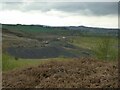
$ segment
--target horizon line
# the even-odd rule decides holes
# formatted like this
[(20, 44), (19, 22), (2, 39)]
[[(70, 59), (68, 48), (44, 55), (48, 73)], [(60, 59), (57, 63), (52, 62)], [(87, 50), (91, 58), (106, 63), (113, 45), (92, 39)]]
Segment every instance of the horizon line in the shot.
[(119, 27), (101, 27), (93, 26), (81, 25), (70, 25), (62, 26), (64, 25), (60, 26), (55, 26), (49, 25), (37, 24), (23, 24), (17, 23), (15, 24), (11, 23), (13, 24), (9, 23), (0, 23), (2, 26), (2, 24), (11, 25), (37, 25), (41, 26), (54, 27), (84, 27), (93, 28), (97, 28), (110, 29), (119, 29)]

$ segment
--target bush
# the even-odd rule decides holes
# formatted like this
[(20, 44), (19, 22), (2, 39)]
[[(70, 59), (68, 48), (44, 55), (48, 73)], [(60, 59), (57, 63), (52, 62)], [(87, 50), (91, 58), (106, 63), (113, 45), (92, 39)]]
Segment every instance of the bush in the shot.
[(2, 56), (2, 69), (4, 70), (6, 68), (10, 68), (11, 67), (10, 62), (10, 60), (8, 60), (12, 57), (8, 56), (10, 55), (4, 54)]
[(95, 53), (95, 54), (99, 60), (100, 59), (106, 60), (110, 57), (109, 52), (110, 50), (111, 52), (110, 48), (111, 50), (111, 43), (109, 38), (103, 38), (105, 39), (101, 39), (101, 40), (98, 44), (96, 48), (94, 49)]

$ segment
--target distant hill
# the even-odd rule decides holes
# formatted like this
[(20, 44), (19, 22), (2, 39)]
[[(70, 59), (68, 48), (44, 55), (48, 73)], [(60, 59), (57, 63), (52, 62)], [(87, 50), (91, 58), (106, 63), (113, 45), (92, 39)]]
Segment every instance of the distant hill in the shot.
[(71, 36), (83, 35), (87, 35), (102, 36), (107, 36), (105, 35), (110, 36), (118, 36), (118, 29), (111, 29), (101, 28), (97, 28), (82, 26), (74, 26), (58, 27), (53, 27), (41, 25), (29, 25), (13, 24), (2, 24), (2, 29), (5, 30), (11, 30), (15, 32), (17, 31), (18, 32), (22, 32), (35, 35), (37, 34), (42, 35), (50, 35), (48, 34), (52, 35), (50, 34), (54, 35), (52, 34), (57, 35), (65, 35), (69, 36), (73, 35)]
[(112, 29), (102, 28), (98, 28), (88, 27), (82, 26), (74, 27), (76, 26), (71, 26), (67, 28), (70, 30), (79, 30), (83, 33), (86, 34), (94, 35), (92, 34), (97, 35), (108, 35), (117, 36), (118, 34), (118, 29)]

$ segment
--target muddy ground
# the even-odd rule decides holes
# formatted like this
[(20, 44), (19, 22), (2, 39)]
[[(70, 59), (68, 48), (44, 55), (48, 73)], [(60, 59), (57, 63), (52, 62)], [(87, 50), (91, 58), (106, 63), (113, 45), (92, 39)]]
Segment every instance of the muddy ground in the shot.
[(4, 88), (42, 88), (108, 88), (112, 87), (113, 88), (117, 88), (118, 86), (118, 70), (117, 61), (116, 63), (111, 62), (99, 61), (91, 59), (87, 59), (86, 58), (82, 59), (75, 59), (72, 61), (65, 62), (55, 61), (51, 61), (45, 64), (34, 67), (30, 67), (23, 69), (15, 70), (3, 73), (3, 83), (2, 83)]

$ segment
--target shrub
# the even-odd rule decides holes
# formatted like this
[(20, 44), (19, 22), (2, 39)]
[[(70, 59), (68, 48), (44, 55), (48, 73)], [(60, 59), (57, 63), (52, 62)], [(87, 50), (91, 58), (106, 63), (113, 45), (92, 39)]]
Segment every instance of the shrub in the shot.
[(95, 54), (99, 60), (100, 59), (106, 60), (110, 57), (109, 52), (110, 50), (111, 52), (110, 48), (111, 49), (110, 45), (111, 47), (110, 43), (111, 45), (110, 40), (109, 38), (103, 38), (105, 39), (102, 38), (100, 42), (99, 42), (97, 46), (94, 50), (95, 52)]

